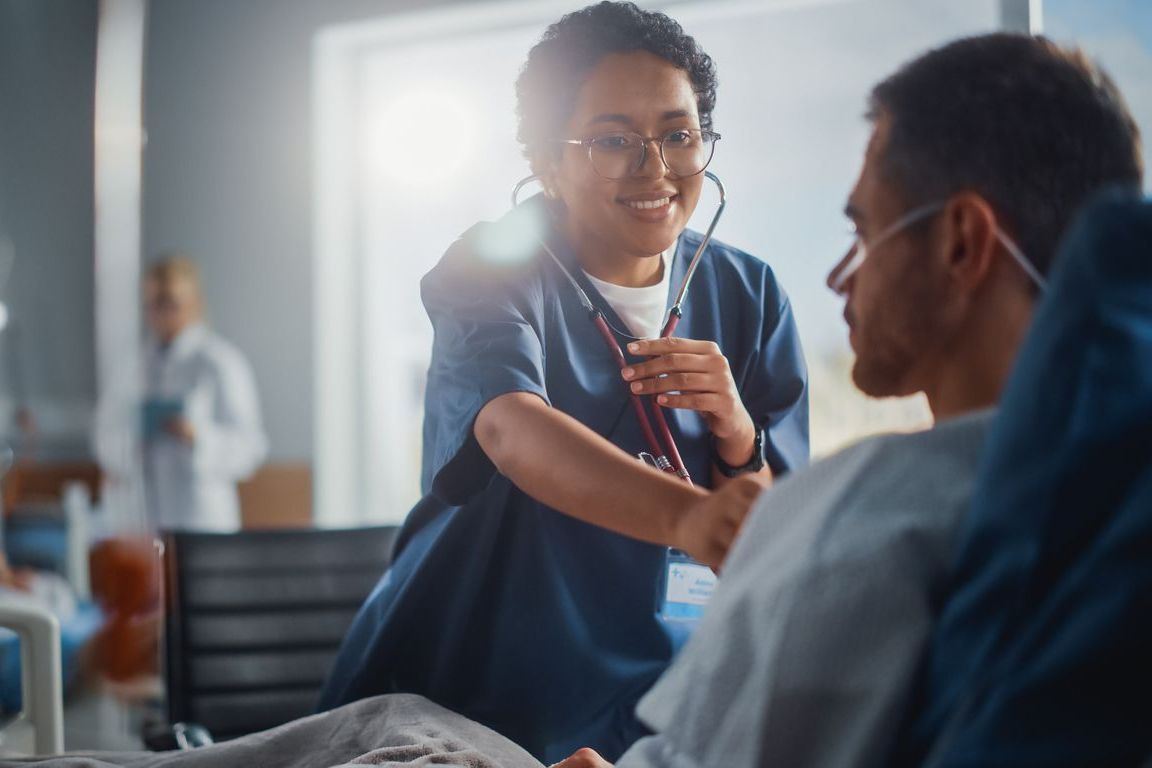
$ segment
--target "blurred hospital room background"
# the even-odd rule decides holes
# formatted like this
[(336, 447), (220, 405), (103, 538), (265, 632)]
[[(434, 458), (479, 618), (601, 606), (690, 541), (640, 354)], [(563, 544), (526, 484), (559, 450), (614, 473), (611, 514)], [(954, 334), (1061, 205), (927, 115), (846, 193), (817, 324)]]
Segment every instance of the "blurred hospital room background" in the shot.
[[(419, 299), (419, 279), (469, 224), (505, 213), (514, 183), (529, 173), (516, 141), (513, 82), (528, 50), (550, 21), (586, 3), (574, 0), (0, 0), (0, 442), (5, 443), (1, 539), (12, 566), (57, 573), (69, 604), (74, 660), (64, 668), (70, 692), (64, 739), (69, 748), (134, 746), (162, 678), (158, 657), (101, 634), (100, 588), (150, 607), (158, 597), (132, 594), (105, 571), (159, 556), (132, 541), (158, 525), (143, 452), (127, 449), (128, 474), (115, 482), (94, 450), (104, 435), (98, 407), (139, 386), (149, 364), (143, 286), (156, 259), (179, 251), (197, 271), (207, 327), (240, 354), (256, 391), (262, 446), (238, 475), (239, 525), (246, 530), (395, 526), (419, 497), (423, 393), (432, 333)], [(727, 185), (729, 204), (716, 238), (768, 259), (792, 300), (810, 371), (812, 453), (822, 456), (870, 433), (923, 426), (930, 415), (921, 399), (871, 401), (855, 391), (841, 302), (823, 281), (853, 237), (842, 210), (870, 129), (862, 114), (870, 86), (911, 56), (955, 37), (999, 29), (1034, 30), (1081, 46), (1114, 75), (1146, 137), (1152, 134), (1152, 3), (1136, 0), (680, 0), (639, 4), (668, 10), (714, 56), (721, 82), (714, 126), (723, 135), (711, 167)], [(193, 408), (146, 397), (127, 409), (129, 429), (146, 430), (147, 415)], [(715, 201), (706, 191), (694, 226), (705, 227)], [(136, 628), (140, 644), (160, 643), (157, 627)]]

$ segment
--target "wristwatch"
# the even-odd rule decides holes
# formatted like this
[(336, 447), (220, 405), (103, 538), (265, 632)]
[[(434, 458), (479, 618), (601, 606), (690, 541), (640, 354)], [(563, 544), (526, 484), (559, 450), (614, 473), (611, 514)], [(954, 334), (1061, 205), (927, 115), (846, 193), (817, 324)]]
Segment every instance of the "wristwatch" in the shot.
[(724, 477), (732, 478), (742, 474), (758, 472), (766, 466), (763, 451), (763, 430), (758, 428), (755, 433), (752, 456), (748, 462), (740, 466), (732, 466), (722, 459), (716, 450), (714, 439), (712, 446), (712, 461)]

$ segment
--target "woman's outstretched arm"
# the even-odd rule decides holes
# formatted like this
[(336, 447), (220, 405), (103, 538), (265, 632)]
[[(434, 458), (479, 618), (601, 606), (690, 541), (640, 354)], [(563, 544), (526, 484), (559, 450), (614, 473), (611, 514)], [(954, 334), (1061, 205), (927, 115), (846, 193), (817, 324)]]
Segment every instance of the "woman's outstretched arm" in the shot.
[(719, 569), (744, 519), (763, 486), (755, 477), (739, 478), (715, 492), (691, 486), (669, 473), (661, 472), (632, 457), (573, 418), (553, 408), (536, 395), (521, 392), (500, 395), (481, 408), (473, 428), (477, 441), (497, 469), (533, 498), (568, 515), (637, 539), (682, 549), (698, 561)]

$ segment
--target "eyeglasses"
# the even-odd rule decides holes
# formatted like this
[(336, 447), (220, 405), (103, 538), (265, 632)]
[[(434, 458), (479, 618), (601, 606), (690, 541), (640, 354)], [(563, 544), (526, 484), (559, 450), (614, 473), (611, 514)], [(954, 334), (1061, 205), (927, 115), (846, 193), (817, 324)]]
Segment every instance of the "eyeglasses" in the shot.
[[(917, 207), (908, 212), (882, 231), (868, 245), (861, 236), (856, 237), (850, 251), (852, 255), (842, 266), (838, 266), (829, 277), (828, 285), (837, 294), (844, 294), (847, 282), (859, 269), (866, 259), (870, 251), (874, 252), (880, 245), (914, 224), (942, 211), (946, 204), (943, 200)], [(1047, 281), (1040, 273), (1015, 242), (997, 226), (994, 235), (1017, 264), (1042, 292), (1047, 288)]]
[(657, 142), (660, 157), (667, 170), (677, 177), (691, 177), (704, 171), (712, 159), (716, 142), (721, 138), (720, 134), (710, 131), (695, 129), (676, 129), (660, 137), (646, 137), (634, 132), (616, 132), (585, 139), (562, 139), (559, 143), (585, 146), (594, 171), (601, 177), (608, 180), (623, 179), (640, 171), (646, 162), (648, 143)]

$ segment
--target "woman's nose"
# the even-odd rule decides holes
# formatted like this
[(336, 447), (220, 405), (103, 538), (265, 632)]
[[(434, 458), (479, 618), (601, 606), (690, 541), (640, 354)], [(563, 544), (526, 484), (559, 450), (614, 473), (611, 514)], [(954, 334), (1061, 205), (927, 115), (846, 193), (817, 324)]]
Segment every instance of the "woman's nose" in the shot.
[(648, 178), (661, 178), (668, 173), (668, 168), (661, 155), (660, 139), (644, 139), (644, 149), (640, 164), (635, 175)]

